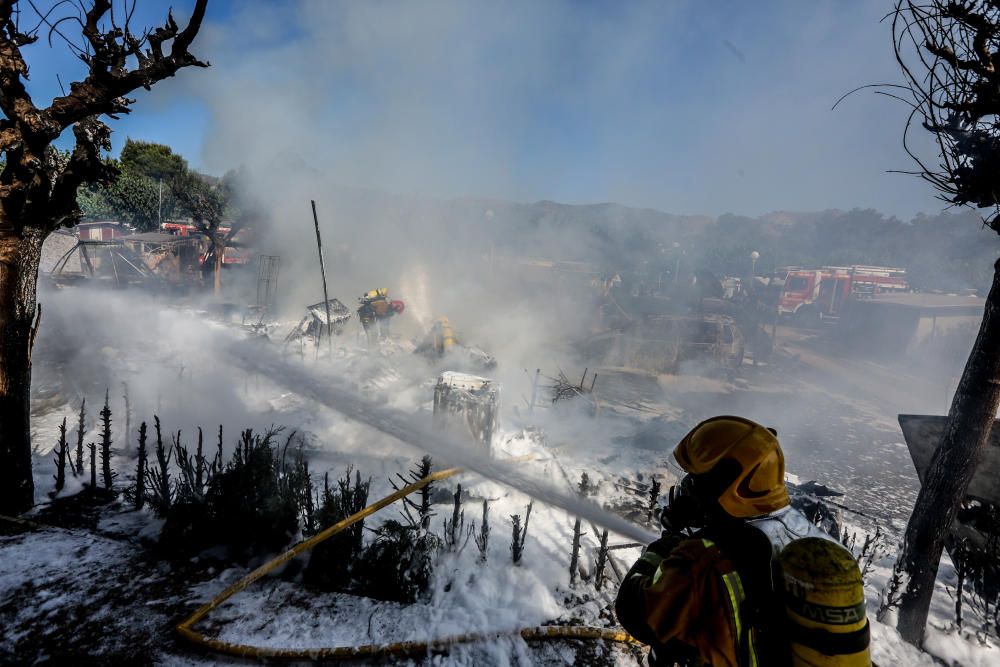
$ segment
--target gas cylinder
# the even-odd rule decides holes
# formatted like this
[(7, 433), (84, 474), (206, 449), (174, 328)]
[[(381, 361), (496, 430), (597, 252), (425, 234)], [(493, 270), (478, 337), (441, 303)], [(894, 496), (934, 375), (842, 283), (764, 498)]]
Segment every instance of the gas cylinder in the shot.
[(862, 577), (856, 560), (846, 548), (830, 540), (814, 537), (793, 540), (780, 553), (778, 559), (782, 576), (783, 596), (791, 655), (791, 664), (796, 667), (870, 667), (870, 632), (866, 611)]

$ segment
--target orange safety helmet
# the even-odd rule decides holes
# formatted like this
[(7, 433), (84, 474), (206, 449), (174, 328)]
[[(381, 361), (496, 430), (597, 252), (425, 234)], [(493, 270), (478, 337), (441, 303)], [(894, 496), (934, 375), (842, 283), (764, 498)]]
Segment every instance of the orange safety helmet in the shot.
[(405, 305), (403, 301), (399, 300), (393, 300), (390, 304), (390, 308), (397, 314), (403, 313), (405, 309)]
[(751, 518), (764, 515), (789, 505), (790, 501), (785, 484), (783, 454), (774, 431), (745, 418), (733, 416), (718, 416), (701, 422), (684, 437), (674, 450), (674, 457), (682, 468), (693, 476), (695, 482), (709, 480), (708, 487), (724, 511), (736, 518)]

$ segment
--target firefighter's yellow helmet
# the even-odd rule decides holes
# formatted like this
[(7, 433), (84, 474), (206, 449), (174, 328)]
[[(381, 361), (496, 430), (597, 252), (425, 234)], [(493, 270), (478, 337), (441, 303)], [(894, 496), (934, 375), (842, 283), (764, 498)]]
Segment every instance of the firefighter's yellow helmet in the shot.
[(674, 450), (674, 457), (683, 469), (696, 479), (710, 480), (709, 488), (724, 511), (734, 517), (749, 518), (765, 515), (788, 505), (790, 501), (785, 484), (783, 454), (774, 432), (748, 419), (732, 416), (718, 416), (700, 423), (685, 436)]

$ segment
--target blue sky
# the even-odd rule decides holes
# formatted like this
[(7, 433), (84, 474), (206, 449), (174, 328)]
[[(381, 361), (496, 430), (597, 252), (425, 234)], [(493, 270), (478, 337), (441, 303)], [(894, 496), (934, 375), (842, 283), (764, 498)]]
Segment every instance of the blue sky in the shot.
[[(889, 26), (878, 21), (892, 6), (880, 0), (653, 2), (381, 2), (210, 0), (208, 20), (192, 51), (213, 63), (209, 70), (188, 70), (138, 97), (133, 114), (112, 123), (116, 151), (127, 137), (170, 144), (196, 167), (216, 174), (241, 163), (317, 170), (334, 183), (440, 197), (483, 196), (522, 200), (551, 199), (574, 203), (611, 201), (681, 213), (761, 213), (778, 210), (872, 207), (901, 216), (942, 208), (924, 182), (885, 171), (911, 167), (901, 147), (904, 105), (868, 92), (857, 93), (831, 112), (833, 102), (854, 86), (900, 80), (891, 53)], [(32, 92), (38, 103), (58, 91), (55, 72), (66, 82), (81, 69), (63, 43), (49, 49), (44, 39), (25, 51), (32, 69)], [(170, 2), (141, 0), (135, 22), (158, 23)], [(192, 0), (174, 0), (178, 19), (187, 14)]]

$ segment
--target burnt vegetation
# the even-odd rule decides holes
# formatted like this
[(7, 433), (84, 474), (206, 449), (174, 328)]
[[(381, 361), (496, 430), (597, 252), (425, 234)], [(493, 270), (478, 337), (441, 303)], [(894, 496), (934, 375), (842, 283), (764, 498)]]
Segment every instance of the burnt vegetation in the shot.
[(956, 584), (949, 590), (954, 602), (954, 617), (956, 626), (973, 631), (982, 642), (987, 637), (1000, 638), (1000, 507), (977, 501), (965, 502), (959, 512), (962, 519), (975, 527), (976, 534), (951, 539), (950, 550), (956, 573)]
[[(324, 590), (345, 590), (351, 586), (353, 566), (362, 554), (365, 522), (361, 520), (316, 546), (312, 551), (309, 562), (304, 574), (305, 584)], [(334, 525), (363, 509), (367, 505), (371, 479), (362, 480), (361, 473), (348, 468), (342, 477), (336, 480), (332, 488), (329, 482), (329, 474), (325, 475), (314, 522), (314, 533)]]
[(297, 446), (289, 452), (296, 440), (294, 431), (281, 439), (282, 430), (273, 428), (259, 434), (249, 429), (242, 432), (230, 461), (223, 468), (220, 449), (210, 464), (198, 449), (191, 455), (178, 432), (172, 445), (179, 471), (171, 503), (164, 513), (165, 522), (160, 537), (160, 546), (165, 552), (180, 556), (196, 554), (215, 546), (224, 546), (226, 559), (243, 561), (257, 554), (279, 551), (298, 532), (300, 517), (304, 514), (305, 466), (301, 448)]
[[(157, 540), (149, 545), (153, 556), (181, 564), (194, 557), (228, 563), (247, 563), (250, 559), (279, 552), (301, 536), (313, 536), (362, 511), (368, 505), (371, 480), (350, 467), (332, 483), (327, 473), (317, 489), (304, 454), (304, 440), (295, 432), (273, 427), (259, 433), (249, 429), (242, 431), (227, 462), (224, 452), (224, 434), (220, 425), (214, 445), (206, 446), (203, 430), (199, 428), (193, 444), (188, 442), (182, 431), (166, 432), (158, 416), (154, 416), (152, 452), (147, 422), (140, 422), (135, 458), (124, 462), (134, 472), (121, 490), (123, 504), (110, 506), (106, 510), (148, 511), (164, 521)], [(433, 512), (433, 485), (429, 484), (402, 505), (402, 521), (390, 519), (371, 529), (360, 520), (314, 547), (301, 570), (303, 583), (318, 590), (358, 593), (378, 599), (406, 603), (414, 602), (428, 595), (438, 558), (444, 550), (458, 552), (475, 533), (485, 554), (490, 529), (487, 518), (478, 534), (474, 525), (465, 528), (461, 485), (456, 488), (450, 519), (444, 521), (443, 538), (429, 529)], [(90, 481), (79, 495), (60, 499), (61, 503), (85, 500), (98, 492), (103, 505), (115, 498), (100, 483), (106, 468), (116, 480), (110, 434), (113, 414), (107, 402), (102, 410), (99, 442), (88, 442)], [(65, 466), (77, 474), (70, 461), (64, 421), (55, 456), (56, 470), (55, 481), (60, 490), (65, 486)], [(424, 456), (406, 475), (400, 474), (389, 484), (412, 483), (429, 475), (434, 468), (430, 457)], [(527, 525), (518, 528), (522, 548)], [(86, 427), (80, 427), (80, 440), (86, 438)], [(84, 424), (85, 412), (80, 410), (80, 424)]]

